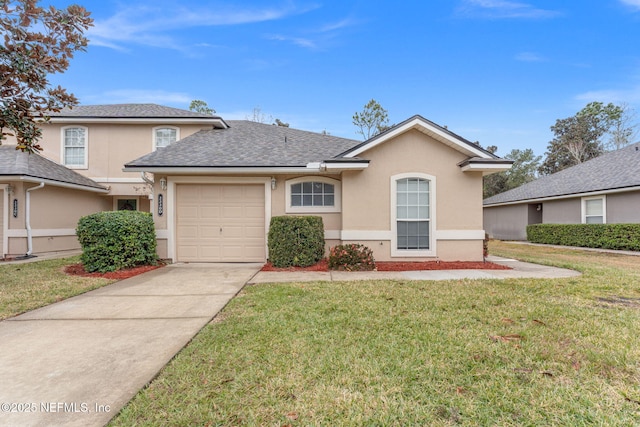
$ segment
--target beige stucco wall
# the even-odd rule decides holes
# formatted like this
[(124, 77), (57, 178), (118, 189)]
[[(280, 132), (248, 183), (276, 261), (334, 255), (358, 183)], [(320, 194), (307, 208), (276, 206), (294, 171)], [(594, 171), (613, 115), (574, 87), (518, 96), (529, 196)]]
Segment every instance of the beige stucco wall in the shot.
[[(46, 185), (42, 188), (30, 191), (31, 203), (30, 209), (33, 249), (33, 253), (64, 251), (81, 248), (74, 233), (78, 222), (81, 217), (92, 213), (111, 209), (111, 198), (97, 193)], [(18, 181), (10, 183), (13, 189), (8, 202), (9, 209), (8, 222), (8, 256), (24, 255), (27, 251), (26, 210), (26, 189), (37, 187), (37, 184)], [(17, 217), (13, 217), (13, 200), (17, 200)]]
[[(391, 177), (398, 174), (409, 173), (422, 173), (435, 177), (435, 235), (439, 231), (482, 230), (482, 177), (480, 172), (462, 172), (457, 164), (467, 158), (465, 155), (439, 142), (416, 130), (412, 130), (362, 153), (359, 157), (371, 160), (369, 167), (363, 171), (352, 171), (343, 173), (343, 230), (392, 232), (391, 215)], [(482, 242), (462, 240), (451, 241), (438, 239), (435, 246), (437, 258), (445, 260), (482, 260)], [(390, 239), (381, 238), (376, 240), (362, 241), (374, 251), (377, 260), (398, 260), (404, 258), (391, 258)]]

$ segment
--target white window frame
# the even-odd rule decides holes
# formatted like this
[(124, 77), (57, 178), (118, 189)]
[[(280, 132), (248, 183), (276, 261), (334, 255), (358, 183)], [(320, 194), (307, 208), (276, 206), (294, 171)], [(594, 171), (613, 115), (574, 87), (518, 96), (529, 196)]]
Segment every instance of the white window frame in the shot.
[(163, 129), (171, 129), (176, 131), (176, 140), (173, 142), (180, 140), (180, 128), (175, 126), (172, 126), (164, 125), (162, 126), (157, 126), (153, 128), (152, 132), (152, 150), (155, 151), (158, 149), (156, 141), (157, 141), (157, 131)]
[(587, 224), (587, 202), (591, 200), (602, 200), (602, 215), (591, 215), (594, 216), (602, 216), (603, 222), (601, 223), (606, 224), (607, 220), (606, 214), (607, 210), (606, 205), (606, 195), (599, 195), (601, 196), (585, 197), (581, 198), (581, 220), (583, 224)]
[[(415, 172), (413, 173), (407, 173), (397, 174), (390, 177), (390, 191), (391, 221), (390, 225), (391, 233), (391, 257), (432, 257), (436, 256), (436, 240), (435, 236), (436, 226), (436, 176)], [(397, 231), (397, 181), (407, 178), (414, 178), (423, 179), (429, 181), (429, 250), (397, 249), (398, 238)]]
[[(285, 183), (286, 213), (332, 213), (341, 212), (341, 181), (327, 177), (317, 176), (305, 176), (287, 180)], [(305, 182), (320, 182), (333, 185), (334, 187), (334, 206), (292, 206), (291, 204), (292, 186), (299, 183), (303, 183)]]
[(121, 200), (136, 200), (136, 209), (134, 210), (139, 211), (140, 209), (140, 197), (138, 196), (115, 196), (117, 197), (113, 197), (113, 211), (117, 211), (118, 209), (118, 202)]
[[(88, 145), (89, 137), (89, 129), (84, 126), (66, 126), (61, 128), (61, 153), (60, 157), (61, 161), (61, 164), (70, 169), (88, 169), (88, 157), (89, 143)], [(66, 130), (70, 129), (83, 129), (85, 134), (84, 147), (84, 157), (82, 165), (71, 165), (67, 164), (66, 157), (66, 140), (65, 136)]]

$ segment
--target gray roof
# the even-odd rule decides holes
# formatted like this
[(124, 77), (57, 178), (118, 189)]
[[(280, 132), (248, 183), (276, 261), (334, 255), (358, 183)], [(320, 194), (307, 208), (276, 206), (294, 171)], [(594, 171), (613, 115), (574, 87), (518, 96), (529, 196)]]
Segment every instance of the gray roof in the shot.
[(11, 176), (29, 177), (38, 180), (44, 180), (56, 182), (62, 184), (69, 184), (90, 189), (106, 190), (106, 188), (92, 180), (73, 171), (38, 154), (31, 154), (17, 150), (15, 145), (0, 145), (0, 180), (4, 177)]
[(220, 119), (220, 116), (200, 113), (192, 111), (169, 107), (156, 104), (110, 104), (106, 105), (81, 105), (70, 108), (66, 108), (58, 112), (50, 112), (49, 116), (53, 118), (65, 118), (69, 117), (74, 118), (203, 118), (208, 119), (215, 118)]
[(484, 206), (490, 205), (570, 195), (621, 189), (640, 186), (640, 143), (636, 143), (618, 150), (604, 154), (596, 158), (553, 174), (545, 176), (516, 188), (488, 198), (484, 200)]
[(217, 129), (203, 130), (128, 163), (124, 167), (304, 167), (310, 162), (318, 162), (336, 157), (341, 153), (360, 143), (358, 141), (289, 128), (243, 120), (229, 120), (229, 129)]

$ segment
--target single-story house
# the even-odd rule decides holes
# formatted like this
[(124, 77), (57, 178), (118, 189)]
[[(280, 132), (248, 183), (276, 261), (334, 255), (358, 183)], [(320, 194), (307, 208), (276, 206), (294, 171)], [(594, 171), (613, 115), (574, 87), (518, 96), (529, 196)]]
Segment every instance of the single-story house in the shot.
[(530, 224), (547, 223), (567, 224), (578, 223), (640, 223), (640, 143), (635, 143), (618, 150), (607, 153), (588, 161), (541, 178), (484, 200), (484, 228), (491, 238), (505, 240), (526, 240), (526, 226)]
[(96, 182), (38, 154), (29, 154), (16, 149), (16, 145), (1, 145), (0, 153), (0, 260), (8, 254), (29, 256), (35, 253), (62, 251), (78, 248), (75, 230), (79, 218), (85, 215), (104, 210), (110, 210), (111, 205), (105, 196), (109, 190)]
[(372, 249), (376, 260), (423, 260), (432, 259), (478, 261), (483, 260), (482, 175), (509, 169), (512, 161), (501, 159), (479, 146), (420, 116), (414, 116), (364, 142), (249, 121), (221, 120), (210, 129), (202, 130), (124, 164), (124, 171), (153, 173), (154, 178), (152, 210), (156, 226), (159, 257), (184, 262), (263, 262), (268, 258), (266, 238), (271, 217), (281, 215), (317, 215), (323, 218), (327, 244), (363, 243)]

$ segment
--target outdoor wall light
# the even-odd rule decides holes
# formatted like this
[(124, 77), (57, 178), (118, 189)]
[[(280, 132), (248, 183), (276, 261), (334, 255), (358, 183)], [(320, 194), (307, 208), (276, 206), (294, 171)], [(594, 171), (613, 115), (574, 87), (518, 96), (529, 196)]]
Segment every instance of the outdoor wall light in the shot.
[(274, 190), (276, 189), (277, 183), (276, 179), (275, 178), (271, 178), (271, 189)]
[(12, 185), (10, 183), (8, 186), (7, 184), (6, 191), (7, 189), (7, 194), (10, 195), (12, 194), (14, 189)]
[(162, 190), (165, 191), (167, 188), (167, 179), (164, 177), (160, 179), (160, 185)]

